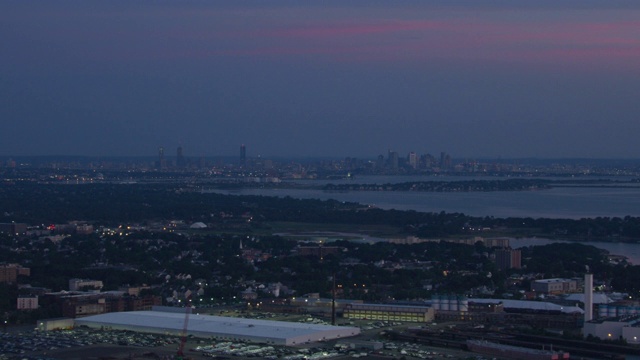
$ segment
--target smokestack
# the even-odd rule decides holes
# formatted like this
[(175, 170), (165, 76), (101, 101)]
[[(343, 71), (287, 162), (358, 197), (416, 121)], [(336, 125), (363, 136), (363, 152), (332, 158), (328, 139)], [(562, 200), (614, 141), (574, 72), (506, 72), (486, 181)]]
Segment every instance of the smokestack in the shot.
[(588, 322), (588, 321), (592, 320), (593, 314), (593, 274), (587, 273), (585, 275), (584, 298), (584, 322)]

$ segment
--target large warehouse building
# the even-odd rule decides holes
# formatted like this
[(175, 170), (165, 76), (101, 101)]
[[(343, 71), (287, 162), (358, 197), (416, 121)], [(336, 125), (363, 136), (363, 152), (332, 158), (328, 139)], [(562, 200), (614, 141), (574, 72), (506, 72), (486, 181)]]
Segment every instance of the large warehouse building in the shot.
[[(242, 341), (280, 345), (294, 345), (354, 336), (360, 334), (360, 329), (355, 327), (348, 327), (250, 319), (191, 314), (188, 321), (188, 334), (197, 337), (208, 338), (213, 337), (221, 340)], [(155, 311), (133, 311), (131, 312), (123, 312), (109, 313), (75, 319), (76, 326), (87, 326), (93, 328), (106, 328), (118, 330), (128, 330), (151, 333), (178, 335), (182, 334), (186, 314)]]

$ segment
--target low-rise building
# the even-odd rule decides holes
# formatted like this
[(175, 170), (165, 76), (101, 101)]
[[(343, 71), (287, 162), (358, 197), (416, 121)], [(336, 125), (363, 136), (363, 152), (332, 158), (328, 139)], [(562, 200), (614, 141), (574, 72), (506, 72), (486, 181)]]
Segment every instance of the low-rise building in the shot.
[(76, 228), (76, 233), (86, 235), (91, 234), (94, 232), (94, 228), (93, 225), (87, 224), (78, 224)]
[(161, 305), (162, 301), (161, 297), (151, 295), (140, 297), (131, 296), (121, 291), (99, 292), (83, 292), (77, 291), (71, 292), (63, 291), (61, 292), (45, 294), (41, 300), (42, 305), (55, 305), (59, 307), (63, 316), (73, 318), (106, 313), (128, 311), (149, 310), (156, 305)]
[(0, 283), (16, 283), (19, 276), (30, 276), (30, 268), (23, 267), (18, 264), (13, 263), (11, 264), (0, 264)]
[(38, 319), (37, 326), (38, 331), (49, 331), (66, 329), (70, 329), (74, 327), (74, 319), (70, 318), (52, 318), (39, 320)]
[(80, 291), (86, 288), (91, 288), (97, 290), (103, 289), (103, 282), (99, 280), (81, 279), (77, 278), (73, 278), (69, 280), (69, 291)]
[(141, 291), (144, 290), (148, 290), (152, 288), (148, 285), (136, 286), (123, 285), (125, 286), (120, 286), (118, 290), (127, 293), (132, 296), (139, 296)]
[(244, 300), (253, 300), (257, 299), (258, 295), (252, 288), (247, 288), (247, 289), (241, 292), (240, 293), (240, 297)]
[(27, 225), (28, 224), (11, 222), (12, 223), (0, 223), (0, 233), (5, 233), (11, 235), (18, 235), (25, 234), (27, 231)]
[(313, 256), (321, 258), (328, 255), (334, 255), (341, 252), (345, 249), (341, 247), (331, 246), (299, 246), (294, 249), (296, 254), (302, 256)]
[(536, 280), (531, 283), (531, 289), (536, 292), (546, 294), (563, 294), (575, 292), (577, 291), (577, 281), (573, 279), (551, 278), (553, 279), (546, 279)]
[(38, 297), (36, 296), (19, 296), (17, 299), (17, 309), (20, 310), (31, 310), (38, 309)]

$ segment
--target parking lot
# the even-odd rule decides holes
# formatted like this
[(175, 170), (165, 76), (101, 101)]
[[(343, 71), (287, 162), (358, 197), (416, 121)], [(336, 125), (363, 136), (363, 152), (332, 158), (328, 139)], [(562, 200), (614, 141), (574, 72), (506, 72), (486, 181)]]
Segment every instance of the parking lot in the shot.
[[(23, 331), (0, 334), (0, 359), (27, 358), (67, 358), (58, 354), (70, 352), (75, 352), (79, 349), (83, 352), (98, 352), (94, 350), (97, 346), (109, 345), (119, 349), (125, 347), (152, 348), (161, 348), (180, 343), (178, 338), (159, 335), (138, 333), (125, 331), (106, 331), (78, 328), (71, 330), (61, 330), (44, 332), (36, 331)], [(81, 354), (79, 358), (86, 358), (86, 354)], [(106, 351), (118, 353), (122, 351)]]
[[(431, 347), (419, 344), (390, 341), (383, 336), (384, 332), (391, 329), (400, 330), (421, 325), (410, 323), (340, 319), (340, 325), (361, 327), (361, 336), (333, 341), (308, 344), (302, 347), (271, 346), (241, 342), (220, 341), (213, 339), (202, 339), (189, 337), (185, 347), (185, 354), (191, 359), (223, 358), (248, 359), (253, 358), (294, 360), (331, 358), (335, 359), (358, 358), (402, 359), (440, 359), (444, 358), (465, 359), (482, 359), (474, 354), (457, 349), (447, 349)], [(0, 360), (11, 359), (43, 360), (50, 359), (85, 359), (170, 358), (177, 353), (180, 342), (180, 337), (124, 331), (89, 329), (80, 327), (70, 330), (62, 330), (43, 332), (30, 329), (0, 334)], [(235, 313), (236, 316), (284, 320), (314, 323), (326, 323), (326, 319), (322, 319), (307, 315), (297, 315), (285, 316), (266, 313)]]

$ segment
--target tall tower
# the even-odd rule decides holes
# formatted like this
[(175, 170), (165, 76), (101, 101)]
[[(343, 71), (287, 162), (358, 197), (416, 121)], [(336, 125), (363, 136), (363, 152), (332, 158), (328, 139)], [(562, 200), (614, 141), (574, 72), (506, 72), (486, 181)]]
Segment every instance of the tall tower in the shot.
[(440, 157), (440, 168), (443, 169), (447, 169), (447, 170), (451, 168), (451, 159), (450, 155), (445, 152), (441, 152)]
[(382, 155), (378, 155), (376, 163), (376, 170), (383, 170), (384, 168), (384, 156)]
[(244, 168), (245, 166), (246, 168), (246, 148), (244, 144), (243, 143), (240, 147), (240, 166)]
[(178, 168), (183, 168), (186, 166), (186, 162), (184, 157), (182, 145), (177, 148), (177, 152), (176, 165)]
[(398, 159), (398, 153), (395, 151), (388, 150), (388, 166), (391, 171), (397, 171), (399, 166)]
[(418, 161), (417, 154), (414, 152), (410, 152), (408, 156), (408, 161), (410, 166), (414, 169), (416, 169), (418, 165)]
[(585, 274), (584, 297), (584, 322), (588, 322), (588, 321), (592, 320), (593, 314), (593, 274), (589, 273)]
[(166, 168), (166, 160), (164, 154), (164, 149), (163, 147), (159, 147), (158, 152), (158, 158), (157, 167), (158, 169), (162, 169)]

